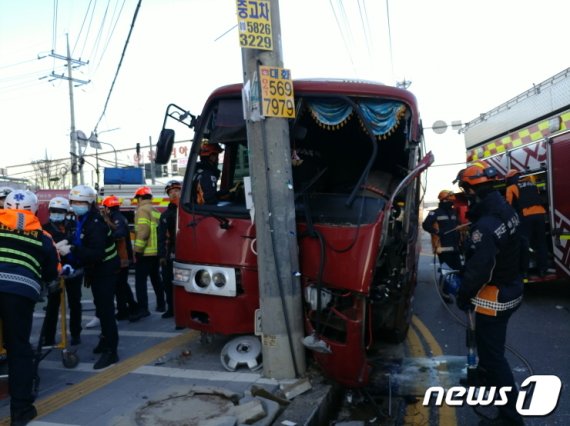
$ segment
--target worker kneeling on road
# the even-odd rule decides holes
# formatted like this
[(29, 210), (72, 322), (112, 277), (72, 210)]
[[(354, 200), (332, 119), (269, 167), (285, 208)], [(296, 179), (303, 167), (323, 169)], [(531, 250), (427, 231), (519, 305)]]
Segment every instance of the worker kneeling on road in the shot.
[(518, 393), (510, 366), (504, 354), (508, 321), (512, 314), (519, 306), (522, 300), (523, 286), (520, 266), (521, 246), (520, 226), (518, 215), (493, 186), (497, 178), (496, 169), (483, 162), (478, 162), (460, 171), (456, 180), (469, 199), (470, 204), (467, 216), (472, 223), (467, 247), (462, 286), (458, 290), (457, 306), (464, 311), (474, 309), (476, 314), (475, 325), (476, 340), (479, 359), (478, 371), (483, 374), (486, 386), (511, 387), (507, 404), (499, 407), (499, 418), (489, 423), (484, 420), (479, 424), (501, 424), (516, 425), (523, 424), (522, 418), (515, 408)]
[(30, 344), (30, 338), (33, 320), (34, 305), (40, 298), (41, 283), (56, 280), (58, 276), (59, 258), (52, 238), (42, 230), (39, 220), (35, 215), (38, 205), (37, 196), (30, 191), (14, 190), (7, 195), (5, 202), (5, 209), (0, 210), (0, 249), (2, 256), (0, 263), (0, 316), (3, 320), (5, 345), (8, 359), (11, 425), (25, 425), (38, 414), (34, 406), (35, 395), (32, 389), (36, 372), (34, 368), (34, 353)]
[(76, 217), (76, 227), (71, 241), (63, 240), (57, 244), (60, 255), (65, 256), (69, 255), (77, 266), (84, 269), (84, 285), (91, 288), (97, 316), (100, 320), (102, 334), (98, 344), (92, 353), (101, 354), (99, 359), (94, 365), (93, 369), (101, 369), (117, 362), (118, 331), (115, 317), (114, 296), (117, 277), (120, 268), (120, 264), (114, 239), (110, 229), (99, 212), (96, 201), (98, 193), (92, 188), (85, 185), (77, 185), (70, 190), (69, 199), (71, 207)]

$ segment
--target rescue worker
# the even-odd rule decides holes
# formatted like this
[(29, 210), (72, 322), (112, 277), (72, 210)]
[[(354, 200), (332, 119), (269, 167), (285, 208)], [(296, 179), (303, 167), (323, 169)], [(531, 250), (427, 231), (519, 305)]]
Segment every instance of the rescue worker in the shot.
[(34, 360), (34, 352), (30, 344), (30, 340), (35, 302), (40, 301), (41, 282), (50, 282), (58, 279), (59, 259), (52, 237), (43, 231), (39, 220), (36, 216), (38, 201), (36, 195), (29, 191), (14, 190), (7, 195), (4, 209), (0, 210), (0, 249), (2, 256), (0, 263), (0, 317), (3, 321), (4, 331), (4, 344), (7, 350), (7, 359), (8, 363), (11, 425), (25, 425), (38, 414), (33, 404), (35, 397), (33, 388), (35, 375)]
[[(63, 256), (61, 260), (64, 267), (65, 287), (69, 309), (70, 320), (69, 325), (72, 346), (79, 345), (81, 342), (80, 334), (82, 330), (81, 324), (82, 318), (82, 306), (81, 304), (83, 276), (82, 270), (75, 264), (71, 255)], [(74, 231), (75, 225), (75, 221), (66, 219), (70, 206), (69, 202), (66, 198), (59, 196), (51, 199), (48, 204), (49, 221), (42, 225), (43, 229), (50, 234), (56, 243), (66, 239), (69, 240)], [(43, 331), (43, 345), (48, 346), (54, 345), (61, 298), (59, 292), (49, 292)]]
[(135, 214), (135, 240), (134, 244), (135, 266), (135, 284), (136, 296), (138, 304), (138, 313), (130, 318), (130, 321), (136, 321), (150, 315), (148, 304), (147, 285), (147, 278), (150, 277), (151, 282), (156, 298), (156, 311), (161, 312), (166, 312), (165, 301), (165, 295), (159, 272), (159, 268), (157, 231), (160, 214), (152, 205), (152, 190), (147, 186), (142, 186), (135, 191), (134, 198), (138, 199), (138, 204)]
[(507, 186), (505, 195), (507, 202), (513, 206), (519, 215), (521, 222), (521, 228), (522, 234), (526, 248), (523, 252), (523, 258), (521, 261), (524, 269), (525, 279), (529, 266), (529, 247), (532, 247), (536, 253), (537, 270), (539, 277), (546, 276), (548, 264), (548, 252), (546, 240), (546, 211), (541, 202), (539, 190), (536, 185), (527, 178), (521, 180), (519, 171), (511, 169), (504, 178)]
[(8, 194), (13, 191), (12, 188), (8, 187), (0, 187), (0, 209), (4, 208), (4, 206), (5, 200)]
[(114, 238), (110, 229), (101, 215), (97, 206), (97, 193), (92, 187), (85, 185), (77, 185), (70, 190), (69, 199), (71, 207), (76, 217), (76, 224), (75, 231), (70, 240), (62, 240), (57, 245), (60, 255), (65, 256), (69, 254), (75, 263), (84, 269), (84, 276), (85, 286), (91, 288), (97, 316), (100, 321), (102, 333), (98, 344), (92, 352), (101, 355), (94, 365), (93, 369), (102, 369), (119, 361), (117, 350), (119, 337), (114, 312), (114, 295), (117, 276), (120, 265)]
[(133, 261), (133, 253), (128, 222), (125, 216), (119, 210), (121, 203), (118, 197), (112, 195), (105, 198), (102, 203), (103, 207), (103, 217), (111, 229), (113, 237), (115, 241), (120, 261), (120, 270), (117, 277), (117, 282), (115, 292), (117, 309), (116, 320), (125, 320), (136, 314), (138, 310), (137, 304), (135, 300), (130, 286), (128, 282), (129, 268)]
[(168, 196), (170, 201), (166, 210), (161, 214), (158, 229), (158, 253), (161, 270), (162, 281), (166, 295), (166, 303), (167, 307), (166, 312), (162, 313), (162, 318), (170, 318), (174, 316), (173, 307), (173, 265), (175, 253), (176, 229), (176, 220), (179, 200), (182, 185), (180, 181), (172, 180), (166, 184), (165, 191)]
[(219, 155), (223, 150), (218, 143), (210, 143), (203, 139), (199, 153), (200, 159), (196, 166), (196, 171), (193, 178), (193, 192), (194, 202), (200, 205), (206, 204), (211, 205), (217, 204), (221, 192), (217, 188), (217, 182), (220, 176), (220, 170), (218, 169)]
[[(447, 190), (442, 190), (438, 195), (439, 204), (437, 208), (431, 211), (423, 221), (422, 226), (425, 231), (431, 234), (431, 240), (433, 253), (437, 255), (440, 266), (447, 264), (452, 270), (461, 270), (462, 264), (460, 254), (460, 230), (458, 229), (459, 223), (453, 202), (455, 198), (453, 191)], [(451, 297), (442, 287), (442, 295), (447, 304), (452, 302)]]
[(506, 405), (499, 406), (499, 417), (486, 424), (518, 425), (523, 424), (522, 418), (516, 409), (517, 390), (510, 365), (505, 357), (505, 344), (508, 320), (521, 303), (523, 290), (520, 267), (521, 242), (519, 217), (513, 209), (493, 186), (497, 180), (497, 173), (495, 168), (482, 161), (473, 164), (459, 172), (456, 180), (470, 201), (468, 216), (471, 223), (462, 282), (457, 295), (457, 305), (461, 310), (475, 310), (476, 341), (479, 360), (478, 369), (487, 386), (511, 387)]

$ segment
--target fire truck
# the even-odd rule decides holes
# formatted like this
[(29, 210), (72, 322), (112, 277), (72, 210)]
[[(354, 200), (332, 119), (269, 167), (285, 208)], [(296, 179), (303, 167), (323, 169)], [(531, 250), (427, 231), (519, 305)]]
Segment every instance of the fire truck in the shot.
[[(410, 91), (376, 83), (334, 80), (294, 80), (296, 118), (289, 119), (292, 188), (295, 192), (295, 208), (306, 335), (313, 344), (306, 344), (327, 376), (349, 387), (361, 387), (368, 384), (371, 370), (369, 357), (376, 343), (383, 340), (402, 341), (406, 336), (411, 318), (419, 255), (418, 218), (422, 195), (421, 174), (433, 161), (432, 153), (424, 154), (423, 133), (416, 99)], [(174, 130), (164, 127), (171, 118), (194, 129), (194, 139), (184, 180), (179, 209), (174, 270), (174, 308), (176, 325), (211, 333), (229, 335), (254, 333), (259, 299), (255, 225), (251, 214), (249, 190), (235, 192), (233, 198), (210, 205), (198, 204), (193, 183), (201, 142), (218, 143), (224, 149), (220, 169), (219, 192), (224, 193), (249, 182), (248, 143), (242, 103), (242, 84), (219, 87), (208, 98), (201, 114), (197, 117), (173, 104), (168, 106), (157, 148), (157, 163), (166, 163), (174, 140)]]
[(529, 281), (540, 281), (570, 278), (570, 168), (570, 67), (539, 84), (476, 118), (465, 125), (463, 129), (468, 163), (483, 159), (490, 163), (504, 176), (511, 169), (519, 171), (521, 176), (532, 180), (539, 188), (548, 219), (546, 237), (548, 242), (551, 273), (543, 277), (538, 277), (535, 270), (536, 266), (535, 260), (531, 257)]

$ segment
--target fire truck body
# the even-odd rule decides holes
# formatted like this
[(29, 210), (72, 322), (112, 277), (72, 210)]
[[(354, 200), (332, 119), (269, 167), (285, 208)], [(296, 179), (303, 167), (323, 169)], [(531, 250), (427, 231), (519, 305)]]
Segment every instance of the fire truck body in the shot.
[[(365, 386), (369, 377), (368, 353), (380, 336), (399, 341), (404, 339), (409, 325), (419, 252), (418, 233), (418, 213), (421, 195), (420, 174), (433, 160), (431, 153), (423, 159), (423, 137), (415, 97), (405, 90), (374, 83), (325, 80), (294, 81), (297, 117), (290, 120), (292, 180), (282, 182), (294, 189), (297, 229), (290, 232), (298, 238), (307, 343), (326, 374), (343, 384), (353, 387)], [(175, 315), (176, 324), (209, 333), (235, 334), (254, 333), (255, 312), (259, 305), (255, 226), (252, 220), (247, 191), (229, 190), (249, 178), (246, 128), (241, 101), (242, 85), (231, 85), (214, 91), (196, 121), (194, 144), (190, 155), (179, 208), (174, 287)], [(193, 177), (197, 168), (199, 145), (205, 138), (224, 147), (219, 193), (230, 193), (231, 197), (214, 205), (199, 205), (195, 200)]]
[[(570, 188), (570, 178), (568, 165), (570, 164), (570, 67), (466, 124), (464, 132), (468, 163), (483, 159), (494, 165), (503, 176), (511, 169), (517, 170), (534, 181), (540, 189), (542, 200), (548, 214), (547, 235), (552, 266), (555, 266), (556, 272), (540, 278), (534, 274), (530, 276), (530, 281), (541, 281), (561, 278), (570, 279)], [(534, 264), (532, 259), (531, 268), (532, 273)]]

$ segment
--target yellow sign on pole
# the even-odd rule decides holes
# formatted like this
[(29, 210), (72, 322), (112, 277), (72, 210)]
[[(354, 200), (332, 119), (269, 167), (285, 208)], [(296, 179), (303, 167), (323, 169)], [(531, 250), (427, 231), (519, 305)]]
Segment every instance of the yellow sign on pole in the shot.
[(295, 118), (294, 93), (290, 70), (282, 68), (266, 66), (260, 66), (259, 71), (261, 87), (262, 109), (264, 117), (272, 117)]
[(245, 48), (265, 50), (273, 50), (272, 32), (270, 12), (270, 0), (236, 0), (238, 20), (238, 25), (240, 44), (241, 48)]

